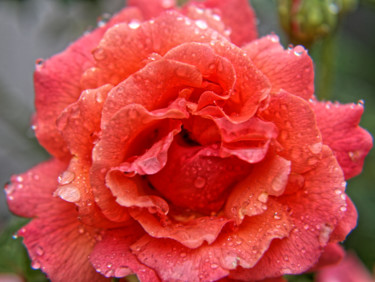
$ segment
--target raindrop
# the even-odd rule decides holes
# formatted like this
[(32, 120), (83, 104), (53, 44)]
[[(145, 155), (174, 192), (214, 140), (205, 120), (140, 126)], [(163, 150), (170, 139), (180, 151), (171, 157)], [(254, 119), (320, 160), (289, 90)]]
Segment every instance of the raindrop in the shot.
[(308, 230), (309, 229), (309, 225), (307, 224), (305, 224), (304, 227), (305, 230)]
[(129, 268), (125, 266), (121, 266), (115, 270), (115, 277), (119, 278), (127, 276), (127, 275), (131, 273), (130, 272)]
[(71, 185), (66, 185), (68, 186), (63, 186), (58, 189), (57, 191), (57, 195), (62, 199), (69, 202), (75, 202), (79, 201), (80, 197), (81, 197), (79, 189), (75, 186)]
[(195, 23), (199, 28), (203, 29), (207, 29), (208, 27), (207, 23), (203, 20), (196, 20)]
[(364, 99), (363, 101), (362, 99), (358, 101), (358, 105), (363, 106), (365, 104)]
[(41, 266), (39, 262), (34, 260), (31, 264), (31, 267), (36, 270), (39, 269), (40, 269)]
[(75, 173), (67, 170), (68, 171), (64, 171), (58, 178), (58, 183), (62, 185), (70, 184), (75, 178)]
[(199, 176), (195, 179), (194, 184), (194, 186), (199, 189), (202, 189), (206, 184), (206, 179), (200, 176)]
[(18, 239), (18, 237), (17, 233), (16, 233), (12, 235), (13, 240), (14, 239)]
[(297, 56), (301, 56), (305, 51), (304, 47), (300, 45), (297, 45), (294, 49), (294, 54)]
[(276, 212), (274, 214), (274, 219), (278, 219), (277, 220), (281, 219), (280, 215)]
[(213, 14), (212, 16), (214, 20), (218, 21), (222, 20), (221, 19), (220, 15), (217, 14)]
[(38, 256), (42, 256), (44, 254), (44, 250), (41, 246), (37, 246), (35, 251)]
[(134, 30), (139, 28), (141, 24), (138, 20), (133, 20), (128, 23), (129, 28)]
[(258, 200), (263, 203), (266, 203), (268, 199), (268, 194), (264, 192), (262, 193), (258, 196)]
[(111, 17), (112, 16), (108, 13), (103, 14), (101, 17), (99, 17), (97, 24), (98, 27), (103, 27), (108, 21)]
[(340, 211), (344, 212), (348, 209), (344, 206), (342, 206), (340, 209)]
[(220, 266), (218, 264), (212, 263), (211, 266), (212, 269), (216, 269)]
[(322, 150), (322, 144), (323, 143), (319, 142), (311, 145), (309, 145), (309, 150), (314, 154), (319, 154)]
[(184, 252), (182, 252), (180, 255), (181, 258), (184, 258), (188, 255)]
[(340, 195), (342, 194), (342, 190), (338, 189), (336, 189), (335, 192), (335, 194)]
[(78, 233), (83, 234), (85, 231), (84, 227), (82, 226), (81, 225), (78, 229)]
[(104, 49), (102, 48), (97, 48), (93, 51), (93, 55), (96, 60), (100, 61), (105, 59), (106, 58), (106, 54)]
[(15, 186), (11, 183), (7, 184), (5, 187), (5, 191), (8, 196), (9, 197), (15, 190)]

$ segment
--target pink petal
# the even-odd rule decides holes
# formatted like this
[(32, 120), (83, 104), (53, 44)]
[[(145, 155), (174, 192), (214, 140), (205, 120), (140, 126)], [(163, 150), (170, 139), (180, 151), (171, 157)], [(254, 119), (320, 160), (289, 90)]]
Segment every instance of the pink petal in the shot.
[(25, 173), (12, 176), (11, 183), (6, 185), (5, 190), (7, 197), (9, 209), (14, 213), (20, 216), (27, 217), (35, 217), (40, 215), (39, 211), (39, 207), (45, 205), (49, 200), (56, 189), (58, 184), (57, 181), (59, 175), (64, 171), (68, 164), (55, 159), (52, 159), (36, 166)]
[[(275, 205), (263, 214), (259, 216), (246, 219), (237, 231), (233, 231), (223, 232), (214, 243), (209, 245), (205, 244), (198, 248), (192, 249), (184, 246), (172, 240), (166, 239), (155, 239), (146, 235), (134, 244), (131, 247), (141, 262), (156, 270), (160, 277), (166, 281), (182, 279), (189, 281), (196, 281), (198, 276), (200, 280), (209, 281), (213, 281), (226, 276), (229, 269), (235, 269), (238, 265), (250, 267), (256, 263), (263, 253), (268, 248), (270, 241), (276, 238), (284, 238), (289, 232), (291, 227), (284, 209), (275, 203)], [(274, 215), (276, 210), (280, 213), (280, 217), (275, 219)]]
[(88, 226), (81, 224), (78, 219), (78, 215), (73, 204), (65, 202), (58, 198), (53, 198), (51, 194), (49, 199), (39, 205), (37, 209), (39, 217), (33, 220), (16, 234), (24, 238), (23, 242), (27, 248), (31, 259), (33, 268), (40, 268), (53, 281), (72, 281), (76, 280), (83, 281), (105, 281), (104, 277), (98, 274), (89, 262), (88, 258), (94, 245), (96, 240), (100, 240), (100, 230), (94, 229)]
[[(132, 217), (140, 223), (146, 232), (146, 233), (155, 238), (169, 238), (175, 240), (188, 248), (198, 248), (205, 242), (212, 244), (216, 239), (225, 225), (231, 221), (223, 217), (203, 216), (198, 218), (190, 219), (185, 222), (180, 222), (175, 220), (171, 217), (165, 222), (160, 222), (160, 220), (153, 215), (141, 209), (131, 211)], [(202, 226), (204, 226), (204, 232), (202, 232)]]
[(203, 6), (220, 11), (220, 13), (222, 20), (229, 28), (231, 32), (230, 37), (232, 42), (239, 46), (240, 46), (257, 38), (256, 19), (254, 12), (248, 1), (244, 0), (207, 0), (202, 3)]
[[(147, 111), (143, 106), (136, 104), (129, 105), (123, 108), (114, 115), (104, 126), (100, 140), (95, 146), (93, 152), (93, 163), (90, 173), (90, 179), (95, 198), (98, 205), (106, 216), (111, 220), (120, 222), (124, 220), (126, 214), (123, 210), (123, 207), (116, 203), (116, 199), (112, 194), (105, 184), (105, 178), (109, 169), (120, 166), (127, 158), (132, 157), (149, 149), (149, 143), (154, 143), (159, 131), (161, 135), (163, 130), (169, 132), (181, 125), (179, 119), (186, 118), (186, 109), (184, 109), (184, 103), (172, 103), (168, 108), (157, 110), (153, 112)], [(151, 139), (150, 136), (155, 136)]]
[(241, 179), (249, 172), (250, 165), (233, 157), (224, 159), (219, 157), (218, 145), (214, 144), (210, 146), (186, 146), (180, 135), (172, 145), (168, 154), (168, 161), (165, 167), (161, 171), (156, 174), (148, 176), (148, 180), (162, 195), (176, 206), (207, 214), (218, 211), (225, 202), (229, 192), (228, 188)]
[(128, 6), (134, 6), (140, 9), (142, 13), (145, 17), (147, 19), (158, 16), (159, 15), (164, 11), (168, 9), (172, 9), (176, 7), (176, 1), (174, 0), (129, 0), (127, 3)]
[(231, 277), (238, 279), (253, 280), (263, 279), (266, 277), (277, 277), (284, 274), (298, 274), (303, 272), (315, 264), (329, 241), (332, 232), (344, 214), (342, 210), (346, 205), (343, 195), (345, 186), (342, 185), (344, 180), (342, 172), (335, 158), (329, 148), (325, 146), (323, 148), (323, 158), (314, 169), (304, 174), (305, 182), (304, 188), (291, 195), (282, 196), (276, 199), (290, 208), (289, 216), (293, 222), (294, 228), (286, 239), (272, 241), (269, 249), (252, 269), (241, 269), (231, 272)]
[(91, 152), (93, 145), (97, 140), (100, 129), (101, 113), (103, 108), (103, 104), (106, 99), (108, 92), (113, 88), (109, 84), (96, 89), (85, 90), (81, 95), (78, 101), (68, 106), (57, 120), (57, 126), (63, 137), (69, 149), (71, 154), (87, 161), (91, 162)]
[(34, 78), (36, 97), (35, 103), (37, 112), (34, 122), (36, 135), (42, 146), (46, 148), (49, 153), (58, 158), (68, 158), (69, 154), (64, 141), (56, 128), (56, 120), (65, 107), (77, 100), (82, 90), (80, 83), (81, 76), (85, 70), (93, 66), (94, 61), (91, 55), (91, 50), (96, 46), (106, 30), (110, 27), (120, 22), (127, 21), (135, 18), (139, 18), (139, 14), (137, 10), (132, 8), (123, 10), (112, 18), (107, 24), (84, 36), (77, 40), (64, 51), (37, 65)]
[(275, 35), (269, 35), (260, 39), (255, 40), (243, 47), (254, 63), (270, 81), (273, 93), (277, 93), (282, 89), (290, 93), (301, 97), (307, 100), (313, 96), (314, 92), (314, 70), (312, 61), (307, 52), (302, 46), (298, 46), (284, 50), (279, 42), (279, 38)]
[(372, 137), (368, 132), (359, 126), (360, 119), (364, 109), (362, 104), (349, 104), (341, 105), (337, 103), (333, 104), (329, 102), (317, 102), (313, 101), (311, 105), (316, 115), (317, 122), (323, 138), (323, 143), (328, 145), (333, 150), (338, 161), (344, 172), (346, 180), (359, 174), (362, 170), (364, 159), (372, 147)]
[(319, 162), (322, 146), (322, 139), (319, 130), (315, 121), (315, 116), (308, 102), (299, 97), (295, 96), (284, 91), (280, 91), (277, 95), (272, 95), (268, 108), (259, 114), (261, 118), (273, 122), (279, 130), (279, 135), (277, 140), (284, 149), (279, 154), (283, 157), (292, 161), (292, 171), (299, 173), (304, 172), (312, 168)]
[(325, 267), (330, 266), (337, 264), (342, 260), (345, 255), (345, 251), (340, 245), (333, 243), (328, 243), (318, 261), (310, 270), (311, 271), (315, 271)]
[(137, 241), (145, 232), (140, 227), (134, 224), (124, 228), (110, 230), (106, 232), (101, 241), (96, 244), (90, 256), (90, 260), (97, 271), (107, 277), (115, 277), (120, 278), (135, 273), (141, 281), (160, 281), (156, 273), (150, 268), (139, 262), (130, 249), (130, 245)]
[(287, 183), (290, 170), (291, 162), (278, 156), (266, 159), (263, 162), (256, 165), (248, 176), (233, 188), (233, 189), (227, 200), (225, 207), (225, 215), (230, 218), (234, 218), (238, 224), (241, 223), (245, 216), (251, 216), (264, 213), (267, 207), (268, 196), (280, 196), (283, 192)]
[(328, 267), (322, 270), (317, 274), (316, 279), (317, 282), (337, 281), (344, 282), (373, 282), (375, 277), (372, 277), (368, 270), (364, 267), (360, 260), (353, 254), (348, 254), (341, 263), (336, 266)]

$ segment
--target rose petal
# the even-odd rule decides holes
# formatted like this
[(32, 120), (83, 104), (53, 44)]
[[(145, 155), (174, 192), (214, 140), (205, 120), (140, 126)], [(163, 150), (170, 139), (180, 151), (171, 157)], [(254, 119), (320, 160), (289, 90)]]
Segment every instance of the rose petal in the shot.
[(52, 155), (59, 158), (68, 158), (69, 154), (64, 141), (56, 128), (56, 120), (64, 108), (75, 101), (79, 96), (82, 90), (80, 83), (81, 76), (85, 69), (93, 66), (94, 61), (90, 52), (96, 46), (106, 30), (119, 22), (129, 21), (130, 19), (139, 18), (139, 13), (137, 9), (133, 8), (129, 9), (124, 9), (112, 18), (107, 24), (84, 36), (77, 40), (64, 51), (45, 61), (44, 63), (38, 64), (34, 75), (34, 79), (36, 98), (35, 102), (37, 114), (34, 119), (34, 123), (36, 135), (40, 143)]
[(202, 80), (201, 74), (197, 68), (193, 66), (175, 61), (167, 60), (160, 60), (149, 64), (144, 68), (111, 90), (103, 109), (102, 128), (106, 124), (115, 113), (122, 108), (128, 105), (137, 104), (143, 105), (146, 109), (151, 110), (165, 107), (170, 102), (177, 98), (178, 89), (201, 86)]
[(315, 271), (320, 269), (324, 267), (331, 266), (337, 264), (342, 260), (345, 255), (345, 251), (340, 245), (333, 243), (328, 243), (318, 261), (310, 270), (311, 271)]
[[(166, 223), (161, 223), (160, 220), (151, 214), (141, 209), (136, 209), (131, 211), (132, 217), (140, 223), (146, 232), (146, 233), (155, 238), (169, 238), (175, 240), (188, 248), (199, 248), (205, 241), (209, 244), (213, 243), (223, 228), (231, 220), (221, 217), (210, 217), (206, 216), (189, 220), (186, 222), (175, 221), (170, 218)], [(202, 232), (202, 226), (204, 226), (204, 232)]]
[(362, 171), (365, 156), (367, 155), (372, 146), (372, 137), (368, 132), (359, 126), (360, 119), (364, 109), (362, 104), (349, 104), (341, 105), (337, 103), (333, 104), (329, 102), (321, 102), (313, 101), (311, 105), (316, 115), (317, 122), (323, 138), (323, 143), (329, 145), (334, 152), (337, 159), (345, 174), (345, 178), (348, 179), (357, 175)]
[(267, 159), (255, 166), (252, 171), (247, 177), (234, 187), (230, 195), (227, 200), (225, 207), (225, 215), (236, 220), (237, 224), (240, 224), (246, 215), (251, 216), (264, 213), (267, 207), (268, 196), (280, 196), (283, 192), (287, 183), (288, 177), (290, 170), (291, 162), (283, 158), (276, 155), (275, 157)]
[(58, 176), (66, 169), (67, 164), (56, 159), (52, 159), (36, 166), (27, 172), (22, 174), (12, 176), (11, 183), (6, 185), (5, 190), (7, 197), (8, 205), (10, 210), (17, 215), (29, 218), (39, 216), (39, 207), (47, 203), (56, 189)]
[(290, 208), (289, 216), (293, 222), (294, 228), (286, 239), (272, 241), (270, 247), (257, 264), (251, 269), (241, 269), (231, 272), (230, 276), (236, 279), (253, 280), (263, 279), (266, 277), (277, 277), (284, 274), (297, 274), (305, 271), (317, 262), (322, 252), (329, 241), (332, 232), (335, 227), (344, 214), (341, 208), (346, 206), (345, 200), (342, 196), (345, 188), (342, 184), (344, 179), (342, 172), (335, 158), (329, 148), (325, 146), (323, 148), (323, 158), (314, 169), (304, 174), (305, 180), (304, 190), (300, 190), (295, 194), (278, 197), (276, 200)]
[(97, 271), (107, 277), (115, 277), (120, 278), (135, 273), (141, 281), (160, 281), (155, 272), (150, 268), (140, 263), (130, 250), (130, 245), (139, 239), (145, 232), (140, 227), (135, 224), (125, 228), (110, 230), (106, 232), (101, 241), (96, 244), (90, 256), (90, 260)]
[(307, 171), (316, 165), (320, 158), (322, 147), (322, 139), (319, 130), (315, 121), (315, 116), (308, 102), (298, 97), (281, 90), (278, 94), (272, 96), (268, 108), (259, 114), (261, 118), (274, 122), (279, 130), (279, 134), (277, 141), (282, 145), (284, 150), (279, 153), (282, 157), (292, 161), (292, 171), (299, 173)]
[(356, 208), (353, 203), (349, 197), (343, 196), (346, 200), (346, 206), (344, 206), (340, 209), (344, 212), (344, 215), (332, 233), (330, 240), (332, 242), (339, 242), (343, 241), (350, 232), (351, 231), (355, 228), (357, 224), (358, 214)]
[(307, 100), (313, 96), (314, 92), (314, 70), (312, 61), (306, 50), (302, 46), (298, 46), (284, 50), (279, 42), (279, 38), (275, 35), (269, 35), (260, 39), (255, 40), (243, 47), (243, 48), (253, 61), (256, 66), (265, 74), (270, 81), (272, 86), (272, 92), (276, 93), (283, 89), (288, 92), (301, 97)]
[(224, 159), (219, 157), (218, 146), (214, 145), (205, 147), (199, 146), (187, 146), (180, 135), (172, 145), (168, 154), (168, 161), (165, 167), (157, 174), (148, 176), (150, 183), (166, 198), (176, 206), (193, 210), (206, 214), (213, 212), (217, 212), (222, 206), (226, 200), (229, 191), (228, 187), (233, 185), (248, 173), (250, 165), (234, 157)]
[(355, 282), (359, 281), (364, 282), (373, 282), (374, 279), (369, 272), (363, 265), (359, 259), (353, 254), (348, 254), (341, 263), (336, 266), (329, 267), (325, 268), (318, 273), (316, 277), (317, 282), (335, 281), (346, 282)]
[(174, 0), (129, 0), (127, 4), (129, 7), (134, 6), (140, 9), (145, 17), (147, 19), (158, 16), (159, 15), (164, 11), (168, 9), (171, 9), (176, 7), (176, 1)]
[[(172, 103), (168, 108), (157, 110), (153, 112), (147, 111), (143, 106), (136, 104), (129, 105), (123, 108), (114, 115), (103, 127), (101, 140), (95, 146), (93, 150), (93, 163), (90, 173), (90, 179), (97, 204), (108, 218), (114, 221), (123, 221), (124, 215), (123, 208), (115, 202), (115, 198), (105, 184), (105, 178), (107, 173), (110, 168), (118, 166), (128, 158), (133, 156), (140, 152), (143, 154), (144, 150), (149, 149), (148, 144), (150, 140), (151, 133), (155, 133), (159, 128), (170, 132), (182, 123), (177, 119), (186, 118), (186, 109), (184, 109), (184, 103)], [(152, 142), (156, 140), (151, 138)]]
[(33, 268), (39, 268), (47, 274), (48, 278), (54, 281), (78, 280), (83, 281), (105, 281), (104, 277), (98, 274), (87, 259), (96, 241), (100, 239), (100, 231), (81, 224), (78, 220), (78, 214), (75, 210), (74, 205), (65, 202), (60, 199), (50, 196), (47, 202), (43, 203), (43, 208), (39, 207), (40, 216), (32, 221), (18, 232), (18, 235), (24, 237), (23, 242), (27, 248), (31, 259)]
[(57, 120), (57, 126), (69, 148), (71, 154), (90, 162), (91, 160), (91, 152), (94, 142), (96, 142), (99, 136), (100, 129), (101, 113), (103, 108), (103, 104), (106, 99), (108, 92), (112, 89), (112, 85), (105, 85), (97, 89), (85, 90), (81, 95), (78, 101), (68, 106)]
[[(225, 232), (211, 245), (204, 245), (194, 249), (188, 248), (172, 240), (164, 239), (155, 239), (147, 235), (144, 236), (131, 247), (141, 262), (155, 269), (161, 278), (168, 281), (181, 279), (191, 281), (196, 281), (197, 276), (200, 280), (211, 281), (216, 280), (227, 275), (229, 269), (235, 269), (238, 265), (250, 267), (256, 263), (263, 253), (268, 247), (271, 240), (287, 236), (291, 227), (285, 214), (283, 208), (276, 203), (270, 210), (259, 216), (246, 219), (238, 230)], [(275, 219), (274, 214), (275, 210), (280, 211), (280, 217)]]
[(257, 38), (256, 19), (254, 12), (250, 5), (248, 1), (244, 0), (207, 0), (202, 3), (203, 6), (220, 11), (222, 20), (230, 29), (230, 35), (231, 41), (240, 46)]

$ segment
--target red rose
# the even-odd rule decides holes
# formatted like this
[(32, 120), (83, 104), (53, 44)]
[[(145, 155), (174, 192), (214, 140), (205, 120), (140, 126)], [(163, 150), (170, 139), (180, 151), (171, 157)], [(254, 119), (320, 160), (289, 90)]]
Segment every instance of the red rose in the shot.
[(257, 40), (253, 12), (245, 0), (211, 0), (189, 4), (178, 11), (173, 1), (134, 0), (108, 23), (76, 41), (63, 52), (37, 65), (35, 74), (36, 114), (34, 121), (37, 138), (54, 158), (16, 177), (6, 188), (9, 207), (15, 214), (34, 219), (17, 233), (23, 238), (35, 268), (41, 268), (52, 281), (99, 281), (111, 277), (122, 277), (134, 273), (143, 281), (212, 281), (226, 277), (250, 281), (304, 272), (316, 263), (326, 247), (343, 240), (356, 223), (356, 210), (345, 192), (345, 179), (360, 173), (364, 158), (372, 145), (371, 135), (357, 125), (363, 110), (362, 104), (343, 105), (319, 102), (314, 99), (312, 61), (302, 46), (284, 50), (274, 34)]

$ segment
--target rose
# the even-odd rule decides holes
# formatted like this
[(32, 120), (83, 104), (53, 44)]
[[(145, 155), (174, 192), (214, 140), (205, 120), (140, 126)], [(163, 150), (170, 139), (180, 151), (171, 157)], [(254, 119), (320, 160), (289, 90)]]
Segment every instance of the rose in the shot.
[(97, 281), (112, 277), (123, 277), (134, 272), (142, 281), (211, 281), (226, 277), (245, 280), (256, 280), (303, 272), (317, 263), (325, 265), (336, 251), (335, 243), (343, 240), (356, 223), (356, 210), (345, 192), (345, 180), (359, 173), (372, 143), (371, 136), (357, 125), (363, 110), (362, 104), (342, 105), (316, 101), (313, 95), (313, 66), (306, 50), (300, 46), (284, 50), (274, 34), (256, 40), (253, 12), (246, 1), (206, 1), (198, 4), (190, 3), (179, 11), (171, 1), (140, 1), (133, 1), (105, 25), (82, 37), (61, 53), (45, 61), (38, 61), (35, 73), (36, 111), (34, 126), (37, 138), (54, 158), (23, 174), (14, 176), (6, 189), (10, 208), (15, 214), (34, 219), (17, 233), (23, 237), (34, 268), (41, 268), (52, 281)]

